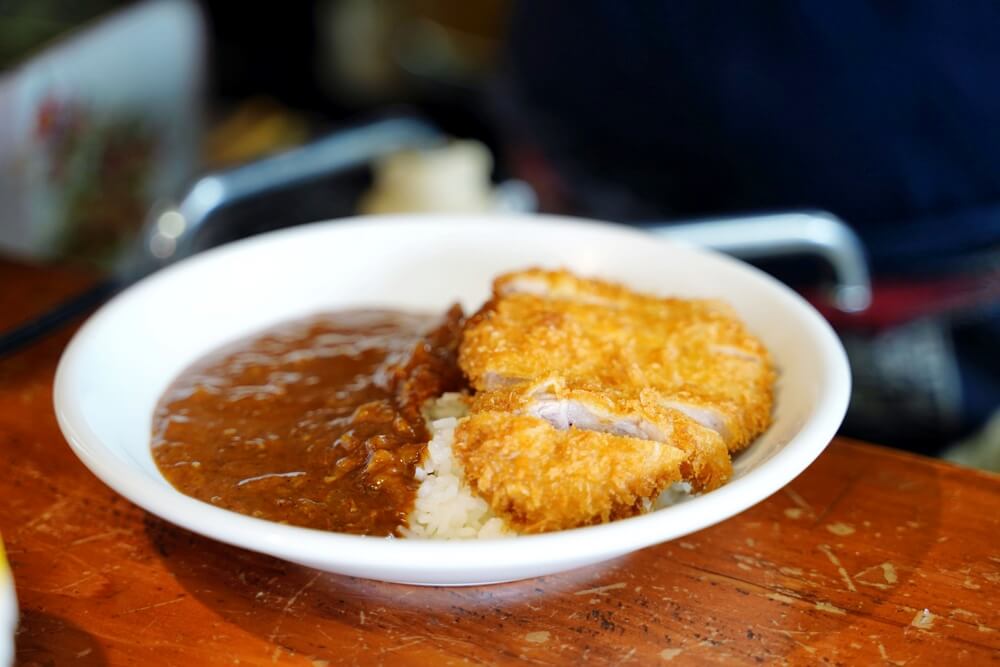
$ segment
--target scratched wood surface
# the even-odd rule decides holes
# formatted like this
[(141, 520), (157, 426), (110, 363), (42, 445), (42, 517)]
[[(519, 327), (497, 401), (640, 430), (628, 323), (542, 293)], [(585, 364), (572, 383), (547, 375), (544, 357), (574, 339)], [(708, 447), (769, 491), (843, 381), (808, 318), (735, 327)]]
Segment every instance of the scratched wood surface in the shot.
[[(51, 386), (55, 363), (70, 333), (64, 332), (0, 363), (0, 531), (7, 543), (23, 616), (16, 639), (19, 662), (26, 665), (187, 665), (236, 664), (271, 665), (527, 663), (715, 664), (980, 665), (1000, 662), (1000, 478), (864, 444), (839, 440), (800, 478), (765, 502), (714, 528), (595, 567), (530, 581), (480, 588), (430, 589), (394, 585), (330, 575), (212, 542), (160, 521), (124, 501), (88, 473), (63, 442), (51, 410)], [(0, 261), (0, 327), (6, 327), (82, 286), (87, 278), (75, 271), (36, 270)]]

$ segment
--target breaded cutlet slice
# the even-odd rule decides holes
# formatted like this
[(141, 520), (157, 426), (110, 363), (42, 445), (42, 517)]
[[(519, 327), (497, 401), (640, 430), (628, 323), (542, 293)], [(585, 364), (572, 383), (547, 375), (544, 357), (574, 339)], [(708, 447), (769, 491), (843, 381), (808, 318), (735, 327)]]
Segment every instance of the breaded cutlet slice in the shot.
[(520, 384), (503, 389), (478, 393), (471, 401), (471, 413), (492, 412), (531, 416), (545, 421), (557, 430), (577, 429), (660, 442), (680, 449), (685, 456), (681, 469), (684, 480), (690, 482), (696, 491), (711, 491), (729, 480), (732, 473), (731, 460), (725, 443), (715, 430), (704, 427), (680, 411), (663, 407), (655, 396), (650, 401), (641, 396), (637, 398), (605, 387), (576, 385), (564, 378), (551, 376), (538, 381)]
[(681, 448), (663, 442), (573, 428), (562, 430), (537, 417), (499, 412), (478, 412), (460, 421), (454, 435), (453, 451), (464, 468), (466, 478), (474, 492), (484, 498), (495, 512), (520, 532), (537, 533), (589, 525), (638, 514), (665, 489), (682, 478), (682, 466), (687, 456)]
[(495, 282), (493, 298), (467, 322), (459, 352), (459, 364), (477, 391), (492, 391), (551, 376), (564, 377), (568, 386), (595, 391), (611, 388), (620, 394), (649, 402), (658, 401), (665, 407), (682, 412), (699, 423), (718, 432), (732, 453), (741, 450), (769, 426), (773, 399), (774, 368), (765, 346), (748, 331), (728, 304), (713, 300), (662, 298), (633, 292), (613, 283), (578, 278), (567, 272), (532, 269), (500, 276)]

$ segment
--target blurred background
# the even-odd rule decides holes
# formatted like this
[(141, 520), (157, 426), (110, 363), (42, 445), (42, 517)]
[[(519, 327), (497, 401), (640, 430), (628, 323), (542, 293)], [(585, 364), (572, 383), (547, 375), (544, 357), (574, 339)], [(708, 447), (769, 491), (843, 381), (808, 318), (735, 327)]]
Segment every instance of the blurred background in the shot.
[[(994, 83), (1000, 68), (1000, 6), (990, 3), (828, 1), (740, 3), (695, 0), (636, 3), (599, 0), (532, 2), (509, 0), (316, 0), (248, 8), (245, 3), (169, 0), (152, 2), (0, 0), (0, 249), (5, 261), (83, 264), (121, 277), (134, 263), (137, 243), (164, 261), (179, 252), (185, 220), (210, 219), (187, 251), (275, 227), (369, 211), (540, 211), (587, 216), (644, 227), (727, 234), (719, 218), (803, 211), (826, 211), (821, 220), (847, 223), (845, 235), (778, 216), (741, 228), (745, 248), (730, 248), (801, 291), (834, 323), (851, 357), (856, 386), (843, 434), (986, 468), (1000, 469), (1000, 90)], [(241, 196), (205, 205), (205, 174), (237, 174)], [(830, 298), (830, 286), (845, 281), (847, 265), (872, 293), (847, 307)], [(264, 160), (291, 149), (298, 165), (313, 165), (285, 181)], [(316, 167), (317, 142), (333, 137), (335, 157)], [(245, 164), (266, 165), (256, 171), (226, 172)]]

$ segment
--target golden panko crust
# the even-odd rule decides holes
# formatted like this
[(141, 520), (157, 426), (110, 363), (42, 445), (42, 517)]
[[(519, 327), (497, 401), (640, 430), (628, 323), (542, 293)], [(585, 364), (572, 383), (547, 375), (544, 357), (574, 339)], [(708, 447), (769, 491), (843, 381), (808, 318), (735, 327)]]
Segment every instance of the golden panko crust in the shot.
[(493, 297), (467, 321), (459, 351), (459, 364), (476, 392), (471, 403), (472, 415), (456, 429), (455, 453), (472, 485), (499, 514), (526, 532), (562, 529), (630, 515), (677, 480), (689, 481), (696, 491), (710, 491), (729, 480), (732, 470), (730, 455), (743, 449), (770, 425), (775, 372), (768, 350), (747, 329), (730, 306), (717, 300), (664, 298), (638, 293), (610, 282), (580, 278), (566, 271), (528, 270), (501, 275), (495, 282)]
[(464, 419), (456, 429), (453, 449), (465, 468), (466, 477), (474, 491), (488, 500), (493, 510), (522, 532), (535, 533), (594, 524), (634, 515), (640, 511), (644, 500), (654, 499), (664, 488), (681, 479), (681, 467), (686, 457), (682, 451), (671, 444), (577, 429), (558, 430), (539, 418), (496, 412), (482, 412)]
[[(467, 322), (458, 361), (477, 392), (546, 376), (561, 375), (570, 386), (614, 388), (634, 396), (655, 392), (666, 407), (688, 406), (717, 413), (720, 433), (733, 453), (744, 448), (769, 425), (773, 399), (774, 368), (765, 346), (751, 335), (729, 306), (717, 301), (658, 298), (629, 292), (625, 288), (601, 281), (583, 280), (563, 271), (532, 270), (500, 276), (495, 283), (495, 297)], [(532, 284), (533, 293), (512, 291), (516, 284)], [(554, 296), (547, 296), (538, 285), (551, 285)]]

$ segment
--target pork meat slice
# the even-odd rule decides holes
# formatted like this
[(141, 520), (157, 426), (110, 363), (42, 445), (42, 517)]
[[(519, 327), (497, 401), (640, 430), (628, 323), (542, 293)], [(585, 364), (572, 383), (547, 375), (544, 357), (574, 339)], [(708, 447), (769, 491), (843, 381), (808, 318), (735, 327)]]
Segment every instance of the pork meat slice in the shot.
[(488, 502), (495, 513), (503, 517), (521, 532), (534, 533), (578, 527), (635, 515), (647, 508), (666, 488), (683, 478), (682, 466), (687, 456), (680, 448), (659, 441), (578, 429), (555, 429), (550, 423), (535, 416), (486, 411), (476, 413), (461, 421), (455, 431), (454, 452), (462, 465), (471, 488)]
[(470, 319), (464, 334), (458, 361), (475, 389), (491, 391), (554, 375), (572, 379), (577, 384), (611, 388), (635, 398), (653, 391), (664, 407), (678, 410), (719, 433), (732, 453), (741, 450), (768, 426), (772, 407), (775, 372), (764, 344), (751, 335), (730, 307), (718, 301), (661, 298), (635, 293), (611, 283), (580, 279), (567, 272), (530, 270), (501, 276), (496, 282), (494, 298)]

